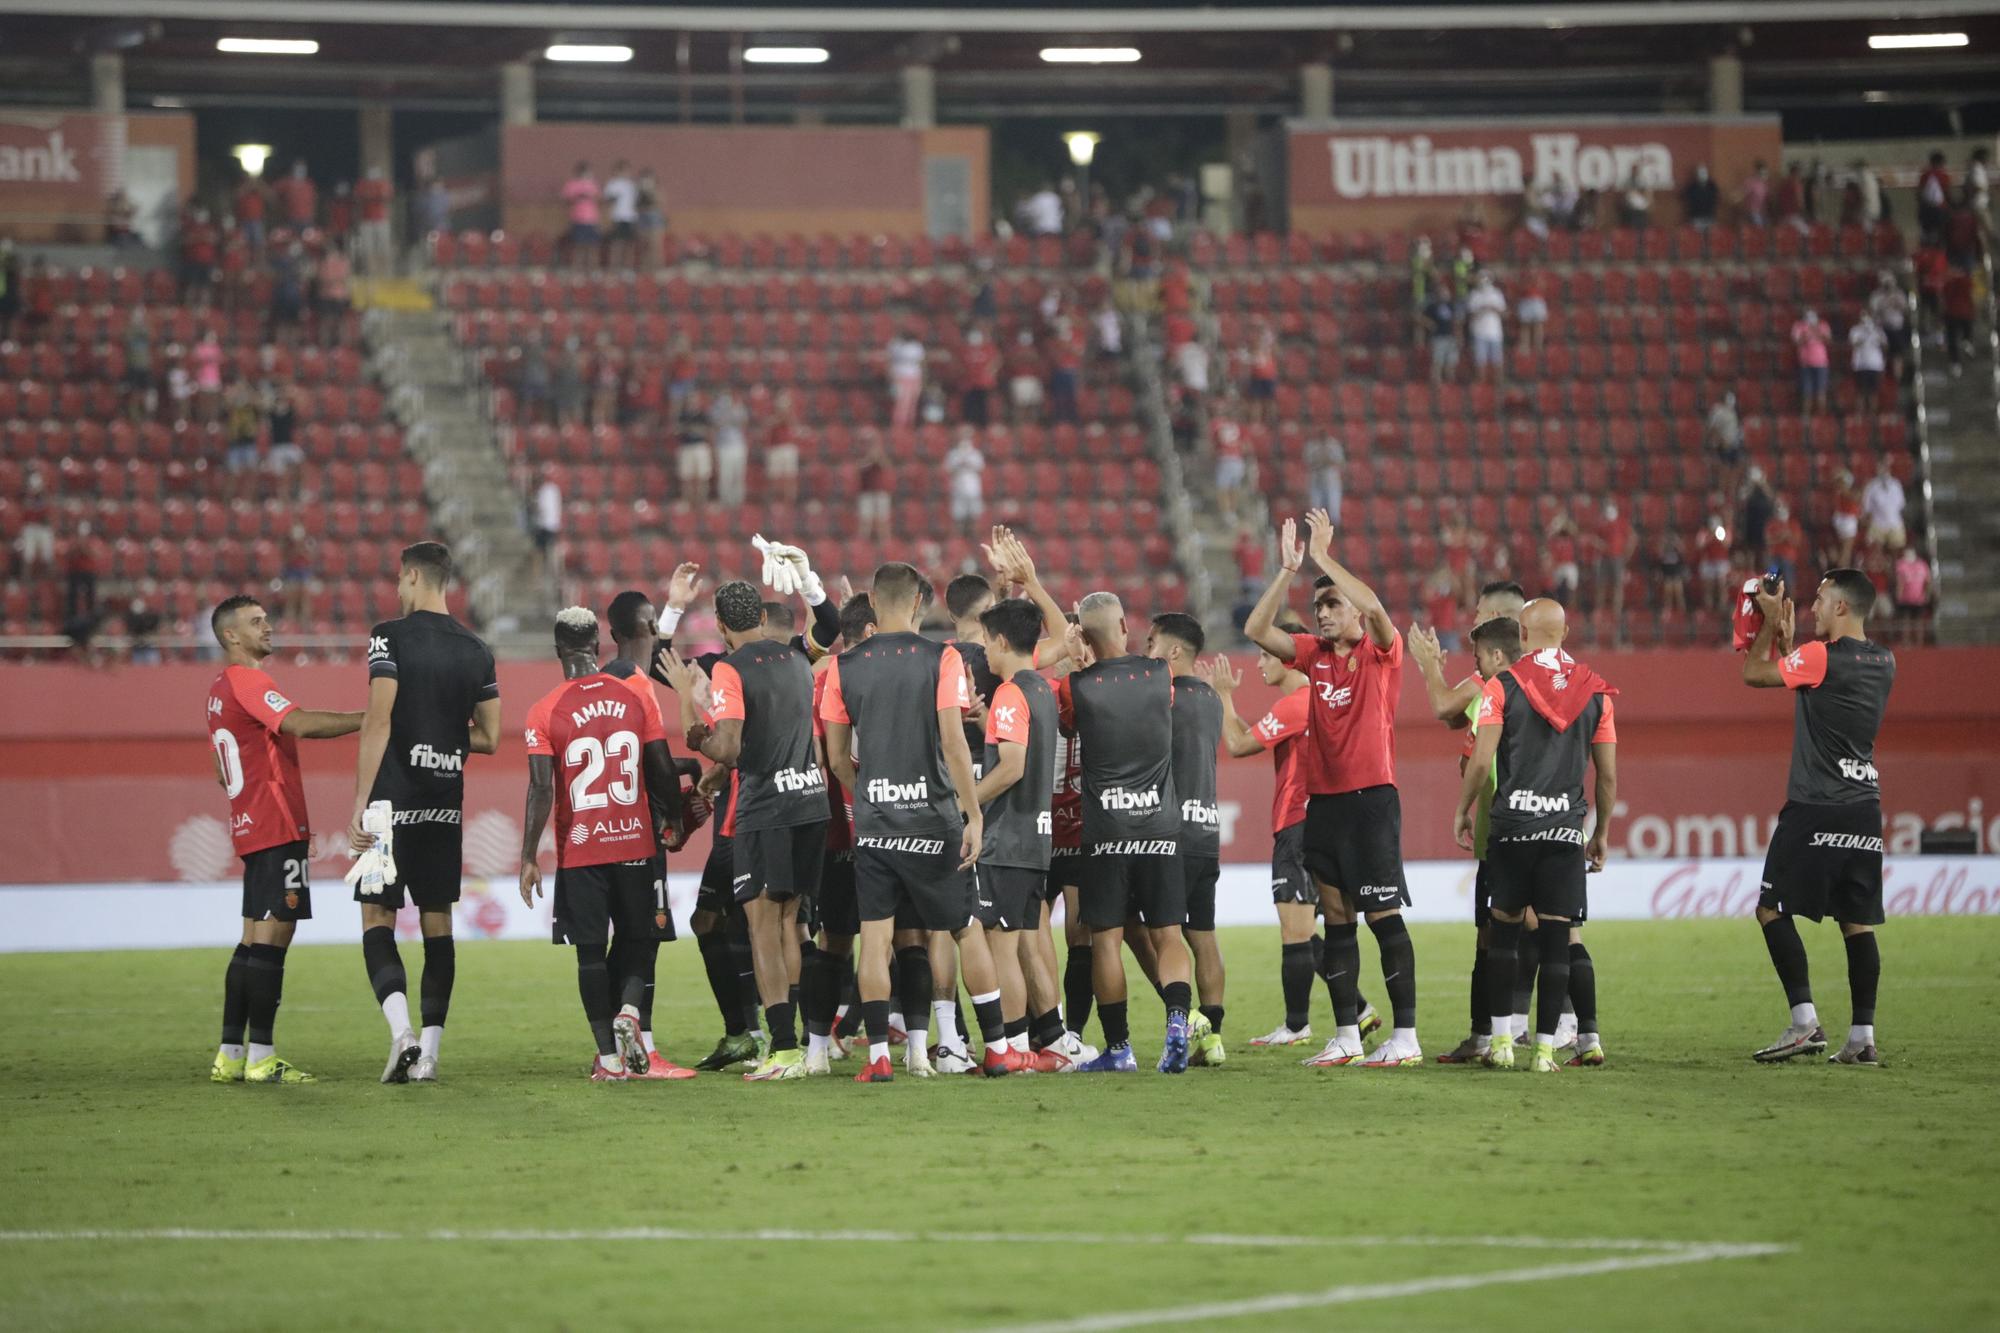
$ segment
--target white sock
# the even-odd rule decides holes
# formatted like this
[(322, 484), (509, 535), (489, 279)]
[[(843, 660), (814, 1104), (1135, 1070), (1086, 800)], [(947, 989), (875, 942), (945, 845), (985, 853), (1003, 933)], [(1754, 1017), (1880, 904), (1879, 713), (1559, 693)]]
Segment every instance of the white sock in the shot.
[(1493, 1038), (1490, 1034), (1473, 1034), (1474, 1045), (1476, 1050), (1483, 1051), (1490, 1049)]
[(600, 1057), (600, 1061), (607, 1070), (614, 1073), (624, 1072), (624, 1065), (621, 1057), (617, 1053)]
[(1489, 1041), (1494, 1042), (1512, 1043), (1514, 1032), (1512, 1026), (1514, 1020), (1512, 1015), (1495, 1015), (1492, 1020), (1493, 1031)]
[(1529, 1016), (1525, 1013), (1517, 1013), (1510, 1016), (1509, 1021), (1509, 1035), (1515, 1037), (1524, 1036), (1528, 1031)]
[(870, 1042), (869, 1047), (869, 1062), (872, 1064), (878, 1061), (887, 1061), (890, 1057), (890, 1045), (886, 1042)]
[(1418, 1040), (1415, 1028), (1394, 1027), (1392, 1031), (1390, 1041), (1402, 1049), (1415, 1049), (1418, 1045)]
[(1809, 1001), (1802, 1004), (1791, 1006), (1791, 1021), (1794, 1026), (1809, 1028), (1819, 1025), (1815, 1005)]
[(1580, 1032), (1578, 1038), (1578, 1048), (1580, 1052), (1599, 1048), (1601, 1043), (1599, 1034), (1595, 1032), (1585, 1033)]
[(889, 1024), (892, 1029), (907, 1031), (905, 1023), (905, 1016), (899, 1011), (892, 1011), (889, 1015)]
[(1554, 1046), (1554, 1033), (1536, 1033), (1536, 1044), (1542, 1046)]
[(240, 1043), (233, 1044), (229, 1043), (222, 1043), (219, 1048), (219, 1053), (225, 1058), (231, 1060), (241, 1060), (246, 1058), (246, 1046)]
[(382, 1010), (393, 1036), (410, 1031), (410, 1025), (406, 992), (395, 992), (380, 1002)]
[(643, 1047), (649, 1056), (657, 1053), (653, 1032), (649, 1030), (644, 1030), (641, 1035)]
[(915, 1052), (927, 1058), (929, 1046), (929, 1032), (924, 1028), (907, 1029), (906, 1038), (906, 1052)]
[(835, 1018), (836, 1024), (845, 1019), (849, 1012), (850, 1006), (844, 1003), (837, 1006)]
[(1854, 1045), (1873, 1045), (1875, 1038), (1873, 1024), (1863, 1025), (1851, 1025), (1847, 1044)]
[(1009, 1039), (1006, 1044), (1015, 1052), (1026, 1053), (1030, 1050), (1028, 1034), (1024, 1032), (1016, 1035)]
[(423, 1027), (420, 1034), (420, 1051), (423, 1058), (435, 1060), (439, 1054), (443, 1032), (442, 1025)]
[(1345, 1043), (1350, 1043), (1356, 1047), (1360, 1046), (1362, 1041), (1358, 1025), (1336, 1026), (1335, 1039)]
[(619, 1017), (628, 1017), (632, 1019), (636, 1022), (640, 1016), (639, 1011), (636, 1005), (627, 1004), (620, 1007), (618, 1014)]
[(808, 1033), (808, 1043), (807, 1048), (808, 1056), (827, 1053), (830, 1049), (830, 1040), (828, 1036), (819, 1034)]
[(956, 1005), (953, 1000), (934, 1000), (932, 1006), (933, 1023), (939, 1035), (939, 1046), (956, 1049), (963, 1045), (963, 1040), (957, 1028)]
[(274, 1053), (274, 1046), (266, 1044), (250, 1043), (248, 1047), (248, 1059), (250, 1063), (257, 1063), (270, 1058)]

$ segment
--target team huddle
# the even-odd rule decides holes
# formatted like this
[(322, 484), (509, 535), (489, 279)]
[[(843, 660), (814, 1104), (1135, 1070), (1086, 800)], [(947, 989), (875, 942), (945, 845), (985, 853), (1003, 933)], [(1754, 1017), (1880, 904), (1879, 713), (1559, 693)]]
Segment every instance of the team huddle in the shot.
[[(1305, 1066), (1409, 1067), (1423, 1064), (1395, 763), (1395, 719), (1407, 649), (1440, 722), (1467, 732), (1453, 835), (1478, 858), (1469, 1034), (1437, 1062), (1544, 1071), (1604, 1065), (1594, 963), (1583, 941), (1589, 872), (1603, 868), (1617, 792), (1615, 688), (1565, 650), (1564, 608), (1504, 582), (1483, 589), (1471, 638), (1475, 672), (1453, 685), (1433, 633), (1398, 630), (1373, 590), (1334, 557), (1331, 517), (1317, 509), (1279, 533), (1280, 568), (1244, 625), (1278, 701), (1253, 723), (1236, 712), (1237, 673), (1191, 614), (1164, 611), (1148, 624), (1141, 652), (1119, 597), (1097, 591), (1066, 612), (1045, 590), (1024, 541), (998, 527), (985, 549), (993, 576), (961, 575), (944, 589), (952, 639), (919, 633), (935, 589), (912, 565), (883, 563), (866, 590), (836, 602), (799, 548), (758, 539), (765, 587), (733, 579), (711, 593), (724, 651), (687, 657), (673, 638), (704, 585), (696, 565), (675, 569), (661, 605), (639, 590), (557, 614), (552, 638), (562, 677), (529, 710), (520, 896), (550, 895), (554, 941), (573, 947), (595, 1081), (674, 1080), (740, 1067), (749, 1082), (818, 1076), (860, 1052), (858, 1083), (915, 1075), (1135, 1072), (1125, 957), (1128, 949), (1164, 1008), (1159, 1073), (1223, 1064), (1226, 970), (1215, 932), (1221, 847), (1217, 762), (1269, 754), (1276, 770), (1270, 881), (1279, 924), (1283, 1021), (1252, 1046), (1305, 1045), (1315, 977), (1328, 989), (1335, 1031)], [(300, 709), (263, 670), (272, 627), (254, 597), (230, 597), (211, 617), (226, 663), (208, 697), (208, 727), (243, 869), (242, 937), (229, 963), (215, 1082), (310, 1082), (273, 1045), (288, 945), (310, 912), (310, 840), (296, 741), (360, 733), (348, 872), (363, 917), (362, 958), (391, 1039), (383, 1083), (434, 1081), (453, 987), (465, 762), (499, 748), (500, 696), (492, 652), (446, 612), (450, 552), (428, 541), (405, 549), (397, 582), (402, 615), (371, 630), (364, 712)], [(1794, 918), (1833, 915), (1846, 935), (1854, 1018), (1837, 1063), (1872, 1065), (1882, 897), (1880, 787), (1872, 755), (1895, 660), (1861, 633), (1874, 591), (1864, 574), (1836, 569), (1818, 587), (1815, 641), (1795, 646), (1792, 603), (1769, 585), (1743, 594), (1762, 621), (1743, 668), (1746, 683), (1793, 689), (1798, 719), (1787, 802), (1769, 851), (1758, 915), (1792, 1014), (1785, 1034), (1754, 1057), (1770, 1063), (1826, 1050)], [(690, 922), (724, 1032), (693, 1068), (668, 1060), (652, 1030), (658, 946), (675, 939), (665, 863), (705, 823), (714, 834)], [(424, 954), (416, 1026), (393, 927), (406, 900), (417, 908)], [(1377, 942), (1388, 1029), (1361, 991), (1360, 923)], [(1308, 626), (1291, 617), (1291, 589), (1309, 556), (1316, 568)], [(674, 756), (655, 682), (669, 687), (688, 758)], [(556, 852), (552, 892), (540, 870), (545, 834)], [(1061, 902), (1066, 954), (1059, 962), (1053, 926)], [(1103, 1046), (1082, 1040), (1094, 1007)]]

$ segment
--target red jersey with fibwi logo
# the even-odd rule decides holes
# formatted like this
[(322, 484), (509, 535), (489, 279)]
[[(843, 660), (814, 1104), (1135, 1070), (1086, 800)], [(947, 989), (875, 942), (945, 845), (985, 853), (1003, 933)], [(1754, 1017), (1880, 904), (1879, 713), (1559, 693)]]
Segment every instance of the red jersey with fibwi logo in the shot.
[(530, 710), (525, 735), (528, 754), (552, 758), (555, 784), (554, 829), (559, 869), (648, 860), (657, 853), (643, 766), (643, 746), (666, 739), (656, 699), (641, 697), (616, 677), (599, 672), (563, 683), (542, 697)]
[(1304, 634), (1292, 636), (1295, 668), (1307, 677), (1311, 691), (1310, 718), (1301, 761), (1301, 779), (1308, 796), (1337, 794), (1395, 783), (1394, 723), (1404, 659), (1402, 636), (1397, 634), (1388, 648), (1380, 648), (1366, 635), (1346, 656), (1339, 653), (1332, 641)]
[(280, 731), (284, 718), (297, 707), (278, 691), (272, 679), (259, 668), (231, 664), (214, 680), (207, 703), (207, 726), (230, 805), (232, 845), (240, 856), (310, 838), (296, 739)]
[(1275, 776), (1272, 822), (1273, 832), (1279, 832), (1301, 822), (1305, 818), (1307, 797), (1301, 774), (1302, 753), (1310, 720), (1310, 686), (1303, 686), (1277, 700), (1252, 729), (1257, 739), (1273, 756)]

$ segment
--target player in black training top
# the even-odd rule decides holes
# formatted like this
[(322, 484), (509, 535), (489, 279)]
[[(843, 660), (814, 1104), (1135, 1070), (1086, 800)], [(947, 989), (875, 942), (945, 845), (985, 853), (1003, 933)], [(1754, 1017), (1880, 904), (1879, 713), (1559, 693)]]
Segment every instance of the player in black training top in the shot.
[[(402, 617), (375, 625), (368, 642), (369, 699), (361, 731), (350, 843), (358, 854), (376, 841), (362, 826), (369, 804), (385, 800), (392, 807), (394, 877), (379, 894), (355, 893), (362, 910), (364, 963), (393, 1037), (384, 1082), (433, 1081), (456, 969), (451, 910), (460, 897), (464, 769), (468, 753), (493, 754), (498, 746), (501, 712), (494, 657), (486, 645), (447, 613), (446, 592), (454, 572), (449, 549), (429, 540), (403, 549), (397, 588)], [(394, 921), (406, 895), (419, 909), (425, 964), (421, 981), (421, 1039), (410, 1032), (406, 976), (394, 938)]]
[(1078, 603), (1079, 625), (1070, 628), (1072, 657), (1090, 653), (1091, 663), (1061, 680), (1056, 688), (1064, 727), (1081, 741), (1083, 761), (1083, 812), (1080, 914), (1092, 933), (1093, 983), (1107, 1049), (1082, 1072), (1129, 1072), (1137, 1068), (1130, 1046), (1122, 947), (1127, 919), (1136, 917), (1149, 934), (1157, 959), (1158, 980), (1167, 1008), (1167, 1032), (1159, 1072), (1182, 1073), (1188, 1061), (1190, 992), (1188, 956), (1178, 936), (1188, 917), (1181, 858), (1182, 816), (1172, 768), (1174, 686), (1167, 664), (1129, 653), (1129, 631), (1120, 599), (1108, 592), (1095, 592)]
[(1219, 877), (1220, 823), (1217, 793), (1217, 759), (1223, 731), (1223, 705), (1216, 691), (1196, 674), (1197, 659), (1205, 645), (1205, 633), (1198, 619), (1178, 611), (1154, 616), (1147, 643), (1147, 656), (1168, 664), (1172, 680), (1173, 774), (1182, 820), (1181, 848), (1187, 915), (1183, 932), (1194, 961), (1195, 986), (1201, 1003), (1190, 1024), (1190, 1064), (1221, 1065), (1227, 1057), (1221, 1036), (1225, 1009), (1225, 967), (1215, 935), (1215, 899)]
[(1791, 1021), (1781, 1038), (1753, 1055), (1761, 1063), (1824, 1052), (1827, 1042), (1812, 1000), (1807, 958), (1793, 918), (1801, 915), (1817, 922), (1830, 913), (1840, 925), (1846, 945), (1852, 1006), (1849, 1038), (1832, 1063), (1878, 1065), (1873, 1023), (1881, 964), (1874, 927), (1884, 922), (1882, 874), (1883, 832), (1875, 743), (1897, 668), (1891, 651), (1866, 639), (1865, 624), (1877, 591), (1869, 577), (1856, 569), (1835, 569), (1820, 581), (1812, 607), (1817, 639), (1794, 648), (1794, 607), (1784, 592), (1755, 594), (1764, 621), (1746, 656), (1743, 679), (1754, 688), (1787, 687), (1795, 692), (1795, 732), (1787, 796), (1767, 852), (1757, 916), (1791, 1008)]

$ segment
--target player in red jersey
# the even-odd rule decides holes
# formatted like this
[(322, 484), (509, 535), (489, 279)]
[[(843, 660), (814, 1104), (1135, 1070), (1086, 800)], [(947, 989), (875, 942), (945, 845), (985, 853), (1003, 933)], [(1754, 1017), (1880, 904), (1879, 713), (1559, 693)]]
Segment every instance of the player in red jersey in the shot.
[(298, 922), (312, 917), (308, 871), (311, 849), (306, 802), (297, 753), (297, 740), (340, 737), (359, 730), (362, 713), (305, 710), (285, 697), (259, 665), (272, 653), (272, 629), (264, 607), (252, 596), (238, 594), (218, 604), (210, 624), (227, 662), (208, 692), (206, 714), (217, 779), (229, 799), (233, 848), (243, 861), (242, 934), (227, 968), (222, 1038), (211, 1068), (212, 1082), (304, 1083), (314, 1079), (274, 1054), (272, 1029), (282, 993), (285, 956)]
[[(1306, 676), (1313, 693), (1301, 771), (1308, 801), (1305, 825), (1305, 863), (1316, 882), (1327, 926), (1326, 973), (1334, 987), (1336, 1032), (1316, 1063), (1387, 1068), (1420, 1064), (1423, 1057), (1417, 1041), (1414, 950), (1401, 910), (1409, 901), (1400, 848), (1400, 801), (1394, 774), (1394, 720), (1404, 657), (1401, 637), (1375, 592), (1332, 557), (1333, 522), (1324, 510), (1309, 511), (1310, 553), (1324, 576), (1313, 585), (1317, 635), (1286, 634), (1275, 623), (1307, 550), (1297, 540), (1295, 523), (1286, 519), (1280, 541), (1281, 569), (1248, 618), (1244, 632), (1256, 643)], [(1393, 1010), (1392, 1035), (1364, 1060), (1359, 1030), (1357, 921), (1365, 915), (1380, 947), (1385, 987)]]
[[(641, 1036), (639, 1007), (647, 973), (646, 961), (667, 911), (665, 884), (654, 868), (662, 831), (654, 823), (650, 794), (665, 793), (669, 818), (678, 803), (678, 786), (657, 704), (649, 708), (620, 679), (598, 670), (598, 620), (587, 608), (569, 607), (557, 616), (553, 640), (566, 680), (539, 700), (529, 712), (525, 736), (530, 768), (519, 888), (524, 905), (542, 891), (538, 852), (553, 807), (558, 867), (553, 905), (553, 941), (576, 947), (580, 996), (597, 1048), (591, 1081), (616, 1081), (647, 1074), (651, 1062)], [(612, 995), (621, 1005), (613, 1016)]]

